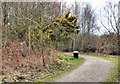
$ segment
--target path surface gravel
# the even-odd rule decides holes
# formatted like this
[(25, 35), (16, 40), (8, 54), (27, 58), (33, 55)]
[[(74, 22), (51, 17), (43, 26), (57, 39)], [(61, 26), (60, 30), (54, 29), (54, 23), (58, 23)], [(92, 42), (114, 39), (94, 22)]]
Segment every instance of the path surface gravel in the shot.
[[(111, 71), (114, 66), (112, 62), (110, 61), (95, 57), (84, 55), (79, 55), (79, 57), (81, 57), (85, 58), (86, 62), (85, 60), (85, 63), (84, 63), (76, 69), (63, 75), (62, 77), (56, 79), (55, 82), (102, 82)], [(73, 53), (66, 53), (70, 55)]]

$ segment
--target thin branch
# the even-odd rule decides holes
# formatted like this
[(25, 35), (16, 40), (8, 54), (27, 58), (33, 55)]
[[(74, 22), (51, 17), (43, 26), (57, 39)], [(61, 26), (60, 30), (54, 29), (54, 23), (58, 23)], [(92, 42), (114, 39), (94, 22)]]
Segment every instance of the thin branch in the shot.
[(103, 27), (111, 34), (111, 32), (102, 22), (101, 11), (100, 9), (100, 16), (101, 20), (100, 21)]
[[(115, 15), (115, 7), (114, 7), (113, 11), (111, 7), (110, 9), (112, 13), (113, 17), (113, 18), (115, 22), (115, 25), (117, 25), (117, 21)], [(117, 26), (116, 28), (115, 26), (114, 31), (116, 31), (115, 28), (117, 29)], [(112, 24), (112, 23), (111, 22), (111, 24)]]
[(21, 19), (25, 19), (31, 21), (36, 24), (41, 28), (40, 24), (38, 22), (27, 17), (22, 18), (20, 17), (15, 16), (16, 18)]
[(110, 19), (110, 24), (112, 28), (114, 31), (115, 32), (117, 33), (115, 29), (111, 20)]
[(111, 35), (111, 32), (102, 22), (101, 20), (102, 27), (103, 26)]

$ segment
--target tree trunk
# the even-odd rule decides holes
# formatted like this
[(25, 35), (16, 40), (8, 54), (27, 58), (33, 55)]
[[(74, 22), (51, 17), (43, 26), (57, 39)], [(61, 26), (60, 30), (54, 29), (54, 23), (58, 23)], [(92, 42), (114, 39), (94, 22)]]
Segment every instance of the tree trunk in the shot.
[(7, 20), (8, 15), (7, 2), (3, 2), (5, 3), (2, 3), (3, 15), (3, 26), (5, 26), (8, 22), (8, 18)]
[(29, 47), (29, 54), (30, 56), (31, 48), (31, 37), (30, 30), (30, 26), (28, 29), (28, 35), (29, 43), (28, 41), (29, 45), (28, 43)]
[(117, 36), (118, 42), (118, 53), (116, 54), (120, 55), (120, 37), (119, 32)]

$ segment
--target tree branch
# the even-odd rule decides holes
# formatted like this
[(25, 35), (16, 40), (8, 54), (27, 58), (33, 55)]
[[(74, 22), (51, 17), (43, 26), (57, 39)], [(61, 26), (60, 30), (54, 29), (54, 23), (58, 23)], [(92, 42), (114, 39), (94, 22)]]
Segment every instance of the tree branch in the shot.
[(15, 16), (16, 18), (21, 19), (25, 19), (31, 21), (36, 24), (41, 28), (40, 24), (38, 22), (27, 17), (22, 16), (24, 17), (23, 18)]

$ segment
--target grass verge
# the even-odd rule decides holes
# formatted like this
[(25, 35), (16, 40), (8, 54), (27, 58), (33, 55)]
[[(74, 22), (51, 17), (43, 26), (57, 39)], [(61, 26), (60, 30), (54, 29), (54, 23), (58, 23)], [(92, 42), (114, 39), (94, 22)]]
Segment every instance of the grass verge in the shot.
[(118, 57), (106, 57), (108, 56), (98, 55), (93, 53), (89, 53), (89, 55), (101, 58), (107, 60), (111, 61), (114, 65), (114, 67), (111, 72), (112, 73), (108, 75), (107, 79), (103, 80), (103, 82), (112, 82), (110, 83), (118, 81), (120, 76), (119, 73), (120, 75), (120, 58)]
[(58, 68), (57, 69), (57, 73), (55, 74), (51, 74), (47, 76), (42, 79), (36, 80), (39, 82), (52, 82), (57, 78), (63, 75), (64, 74), (69, 72), (78, 67), (82, 64), (84, 63), (85, 59), (81, 58), (77, 58), (79, 59), (75, 58), (65, 55), (60, 55), (59, 58), (62, 62), (63, 64), (64, 65)]

